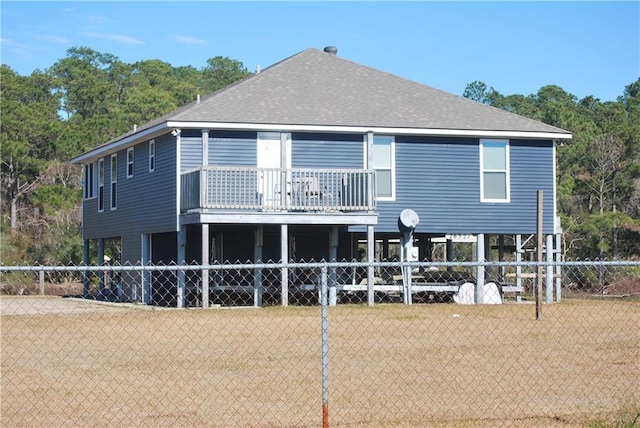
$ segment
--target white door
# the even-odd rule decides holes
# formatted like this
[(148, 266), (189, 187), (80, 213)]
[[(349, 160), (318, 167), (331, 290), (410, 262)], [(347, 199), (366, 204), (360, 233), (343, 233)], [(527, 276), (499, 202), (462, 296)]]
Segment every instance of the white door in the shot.
[[(286, 184), (283, 189), (281, 165), (281, 146), (280, 133), (259, 133), (257, 141), (257, 167), (259, 168), (258, 179), (258, 192), (262, 197), (262, 204), (266, 207), (277, 207), (280, 203), (282, 190), (286, 191)], [(288, 137), (286, 142), (287, 164), (284, 168), (289, 168), (291, 163), (290, 156), (290, 138)]]

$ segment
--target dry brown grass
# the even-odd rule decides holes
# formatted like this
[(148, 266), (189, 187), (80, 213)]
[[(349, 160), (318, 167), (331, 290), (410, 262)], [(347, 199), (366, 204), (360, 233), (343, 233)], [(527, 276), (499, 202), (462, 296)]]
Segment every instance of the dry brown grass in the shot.
[[(630, 421), (640, 401), (640, 303), (631, 301), (566, 300), (561, 303), (543, 307), (543, 320), (535, 321), (533, 305), (463, 306), (450, 304), (357, 306), (345, 305), (329, 308), (329, 405), (331, 426), (611, 426), (631, 409)], [(138, 309), (132, 306), (107, 309), (103, 305), (98, 313), (77, 310), (64, 314), (2, 316), (1, 426), (317, 426), (321, 423), (321, 324), (319, 307), (164, 310)]]

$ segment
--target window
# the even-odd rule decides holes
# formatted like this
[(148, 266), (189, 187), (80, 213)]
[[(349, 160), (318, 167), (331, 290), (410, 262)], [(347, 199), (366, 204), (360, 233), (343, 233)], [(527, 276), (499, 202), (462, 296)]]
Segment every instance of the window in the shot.
[(104, 191), (105, 175), (104, 160), (102, 157), (98, 162), (98, 211), (103, 213), (104, 209)]
[(95, 186), (94, 177), (95, 163), (84, 164), (84, 198), (89, 199), (95, 197)]
[(117, 154), (111, 154), (111, 193), (110, 191), (111, 210), (116, 209), (117, 205)]
[(129, 178), (133, 177), (134, 173), (134, 148), (132, 147), (127, 149), (127, 178)]
[(509, 143), (505, 140), (480, 140), (480, 167), (481, 173), (480, 177), (481, 191), (481, 202), (509, 202), (510, 198), (509, 156)]
[(376, 196), (380, 199), (393, 199), (395, 196), (395, 158), (394, 153), (395, 149), (394, 138), (390, 136), (379, 136), (375, 135), (373, 143), (373, 160), (372, 167), (376, 172)]
[(155, 140), (150, 140), (149, 143), (149, 172), (153, 172), (155, 169)]

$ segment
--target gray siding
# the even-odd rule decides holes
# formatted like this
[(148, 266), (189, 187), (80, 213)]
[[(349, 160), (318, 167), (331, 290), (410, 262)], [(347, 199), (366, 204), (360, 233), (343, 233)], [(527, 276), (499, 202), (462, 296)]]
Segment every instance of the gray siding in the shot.
[(297, 168), (334, 168), (338, 169), (345, 168), (363, 168), (364, 160), (363, 147), (364, 149), (363, 135), (315, 134), (308, 134), (294, 133), (292, 136), (292, 167)]
[(181, 162), (180, 167), (182, 172), (198, 167), (202, 165), (202, 141), (201, 137), (182, 137), (180, 143), (180, 150)]
[[(257, 145), (257, 133), (251, 132), (209, 131), (209, 151), (208, 164), (214, 166), (244, 166), (255, 167), (257, 159), (256, 151)], [(181, 137), (181, 171), (185, 171), (202, 165), (202, 136), (189, 133)]]
[(215, 166), (238, 166), (255, 167), (257, 164), (257, 133), (253, 132), (231, 132), (217, 131), (215, 132), (210, 132), (209, 139), (209, 164)]
[[(85, 239), (96, 239), (102, 237), (121, 237), (124, 243), (129, 243), (127, 250), (123, 248), (123, 259), (134, 263), (139, 260), (140, 234), (145, 233), (156, 233), (176, 230), (176, 170), (175, 139), (169, 135), (156, 139), (156, 151), (155, 172), (148, 172), (148, 142), (134, 146), (134, 177), (127, 178), (126, 150), (118, 152), (117, 209), (110, 210), (111, 175), (110, 156), (105, 157), (105, 210), (100, 214), (97, 209), (97, 199), (85, 200), (83, 206), (83, 233)], [(124, 258), (124, 251), (128, 253)]]
[[(305, 134), (295, 133), (292, 137), (292, 167), (297, 168), (363, 168), (363, 135)], [(253, 132), (235, 132), (211, 131), (209, 135), (209, 155), (208, 164), (214, 166), (240, 166), (255, 167), (257, 163), (257, 134)], [(192, 135), (181, 137), (181, 170), (185, 171), (202, 165), (202, 148), (201, 137)]]
[[(292, 168), (309, 168), (362, 169), (364, 162), (364, 148), (363, 135), (319, 134), (303, 134), (293, 133), (292, 138)], [(339, 198), (344, 195), (343, 182), (332, 180), (326, 180), (320, 176), (319, 185), (322, 190), (332, 198)]]
[(376, 227), (376, 232), (397, 232), (397, 217), (404, 208), (414, 209), (420, 217), (419, 232), (432, 233), (536, 233), (536, 211), (537, 189), (543, 190), (545, 203), (544, 210), (545, 234), (553, 231), (553, 143), (549, 141), (510, 141), (511, 203), (480, 203), (479, 139), (434, 138), (422, 139), (407, 137), (397, 137), (396, 142), (396, 200), (392, 202), (378, 202), (379, 223)]

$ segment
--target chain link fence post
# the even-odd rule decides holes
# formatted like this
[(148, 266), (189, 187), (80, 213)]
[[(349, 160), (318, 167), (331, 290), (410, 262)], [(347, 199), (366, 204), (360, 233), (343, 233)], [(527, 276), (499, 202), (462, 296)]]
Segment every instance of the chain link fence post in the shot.
[(321, 268), (321, 315), (322, 365), (322, 424), (323, 428), (329, 428), (329, 412), (328, 403), (329, 399), (328, 386), (328, 317), (328, 306), (327, 267), (325, 263)]

